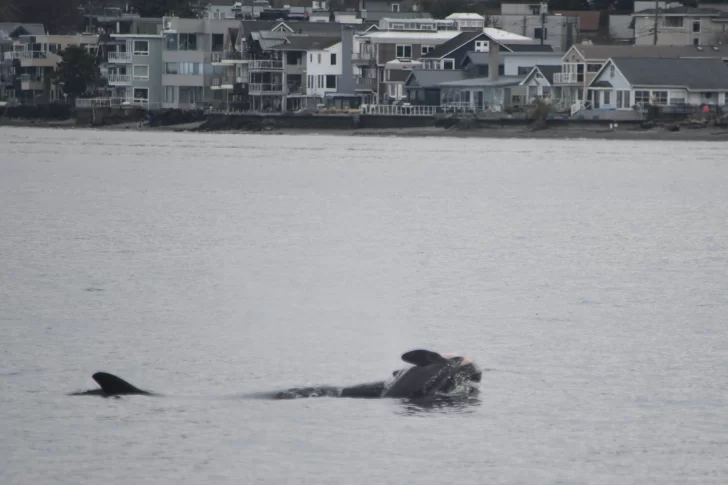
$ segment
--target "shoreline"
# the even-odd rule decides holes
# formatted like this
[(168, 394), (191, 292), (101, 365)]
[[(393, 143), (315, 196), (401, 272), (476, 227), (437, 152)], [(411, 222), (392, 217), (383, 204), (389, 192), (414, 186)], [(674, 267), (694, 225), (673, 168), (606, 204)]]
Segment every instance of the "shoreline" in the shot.
[(140, 127), (136, 122), (94, 127), (77, 125), (74, 119), (60, 121), (9, 119), (0, 119), (0, 127), (67, 129), (77, 130), (108, 131), (161, 132), (252, 135), (287, 135), (310, 136), (323, 135), (373, 137), (396, 137), (459, 138), (564, 140), (575, 139), (629, 141), (679, 141), (728, 142), (728, 129), (712, 127), (698, 128), (684, 128), (677, 131), (671, 131), (660, 126), (646, 129), (635, 126), (619, 127), (615, 129), (593, 126), (554, 126), (539, 130), (533, 130), (524, 126), (495, 126), (484, 128), (453, 128), (432, 127), (410, 128), (373, 128), (339, 129), (275, 128), (260, 131), (242, 130), (199, 130), (205, 121), (152, 127), (144, 125)]

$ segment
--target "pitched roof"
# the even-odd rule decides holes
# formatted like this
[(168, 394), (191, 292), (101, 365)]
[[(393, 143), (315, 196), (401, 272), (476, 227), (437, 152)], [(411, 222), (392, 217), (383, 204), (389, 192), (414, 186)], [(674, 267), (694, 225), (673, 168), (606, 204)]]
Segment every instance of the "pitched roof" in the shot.
[(418, 69), (413, 69), (405, 82), (406, 86), (410, 87), (433, 88), (439, 86), (442, 82), (456, 81), (465, 79), (466, 73), (461, 70), (440, 70)]
[(555, 73), (561, 72), (561, 66), (543, 65), (538, 65), (534, 67), (536, 67), (546, 79), (550, 83), (548, 84), (553, 84), (553, 79)]
[(0, 22), (0, 31), (3, 31), (6, 35), (10, 36), (14, 31), (21, 27), (27, 31), (29, 35), (43, 35), (46, 33), (43, 24), (35, 23), (26, 23), (4, 22)]
[[(661, 58), (646, 58), (611, 58), (614, 64), (631, 85), (638, 86), (683, 87), (695, 91), (728, 91), (728, 66), (720, 59)], [(595, 82), (607, 68), (606, 64), (595, 78)]]
[(274, 47), (273, 50), (294, 51), (322, 50), (330, 47), (342, 41), (339, 37), (327, 36), (292, 35), (291, 35), (287, 36), (288, 42)]
[(553, 46), (549, 44), (545, 44), (525, 43), (505, 43), (507, 44), (502, 44), (506, 49), (515, 52), (553, 52)]
[(601, 45), (577, 44), (572, 47), (581, 52), (586, 60), (600, 60), (605, 61), (610, 58), (617, 57), (654, 57), (677, 58), (728, 58), (728, 45), (704, 46), (682, 45), (683, 46), (651, 45)]
[(320, 22), (298, 21), (285, 21), (281, 22), (277, 22), (276, 25), (283, 23), (295, 33), (304, 33), (319, 36), (341, 36), (342, 28), (342, 24), (337, 22)]
[(470, 42), (482, 36), (482, 37), (487, 38), (483, 32), (475, 31), (466, 31), (439, 45), (434, 49), (422, 57), (426, 59), (439, 59), (447, 55)]
[(384, 82), (405, 82), (409, 76), (411, 72), (410, 70), (398, 69), (388, 69), (387, 72), (387, 77)]

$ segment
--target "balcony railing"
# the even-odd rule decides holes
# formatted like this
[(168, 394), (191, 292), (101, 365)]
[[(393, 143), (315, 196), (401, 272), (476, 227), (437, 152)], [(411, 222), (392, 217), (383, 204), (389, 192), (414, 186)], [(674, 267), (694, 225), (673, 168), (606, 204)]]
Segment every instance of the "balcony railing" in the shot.
[(369, 77), (355, 76), (355, 81), (357, 85), (366, 86), (375, 86), (377, 82), (377, 78)]
[(211, 55), (211, 63), (223, 63), (227, 61), (239, 61), (244, 60), (241, 52), (213, 52)]
[(213, 77), (211, 80), (211, 86), (213, 87), (230, 86), (236, 83), (240, 79), (232, 76), (223, 76), (221, 77)]
[(415, 105), (411, 106), (391, 105), (361, 105), (360, 110), (360, 114), (400, 116), (434, 116), (440, 108), (439, 106), (427, 106)]
[(579, 83), (578, 78), (578, 74), (573, 72), (564, 72), (560, 73), (554, 73), (554, 84), (575, 84)]
[(138, 98), (117, 98), (112, 97), (108, 98), (77, 98), (74, 105), (78, 108), (114, 107), (130, 107), (134, 106), (141, 107), (148, 109), (157, 109), (161, 107), (161, 103), (150, 103), (148, 99)]
[(130, 63), (132, 60), (132, 52), (109, 52), (107, 58), (108, 62), (123, 63)]
[(132, 75), (122, 74), (108, 74), (108, 85), (131, 85), (132, 79)]
[(257, 83), (249, 83), (249, 93), (251, 94), (255, 93), (262, 94), (283, 94), (283, 84)]
[(249, 70), (283, 70), (283, 60), (251, 60), (249, 66)]
[(359, 60), (373, 60), (377, 57), (376, 56), (375, 52), (371, 51), (363, 51), (359, 52), (356, 52), (352, 54), (352, 60), (356, 61)]

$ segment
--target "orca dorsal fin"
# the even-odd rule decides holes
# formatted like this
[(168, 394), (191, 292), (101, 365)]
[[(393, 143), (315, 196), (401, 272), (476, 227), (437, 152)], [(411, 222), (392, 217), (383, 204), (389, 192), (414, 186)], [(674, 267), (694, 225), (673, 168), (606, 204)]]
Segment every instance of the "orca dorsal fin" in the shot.
[(446, 359), (438, 353), (432, 351), (421, 349), (405, 352), (401, 358), (406, 362), (416, 366), (424, 366), (439, 362), (445, 361)]
[(136, 394), (149, 395), (149, 392), (139, 389), (115, 375), (104, 372), (98, 372), (92, 375), (92, 379), (100, 386), (104, 393), (111, 395), (130, 394)]

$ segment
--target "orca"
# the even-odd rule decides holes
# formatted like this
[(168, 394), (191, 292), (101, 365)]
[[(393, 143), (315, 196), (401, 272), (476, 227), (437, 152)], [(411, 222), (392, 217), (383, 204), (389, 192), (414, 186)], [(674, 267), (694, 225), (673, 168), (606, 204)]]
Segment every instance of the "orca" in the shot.
[(112, 374), (104, 372), (97, 372), (92, 375), (92, 378), (101, 388), (74, 393), (70, 395), (98, 395), (104, 397), (111, 397), (125, 395), (141, 395), (150, 396), (159, 395), (154, 393), (140, 389), (120, 378)]
[[(429, 350), (419, 349), (404, 353), (400, 358), (413, 366), (394, 371), (391, 379), (345, 387), (331, 386), (321, 386), (301, 388), (293, 388), (272, 394), (274, 399), (291, 399), (311, 397), (380, 398), (421, 398), (447, 395), (454, 392), (464, 393), (468, 395), (477, 393), (483, 372), (476, 363), (462, 356), (444, 355)], [(105, 397), (119, 397), (125, 395), (160, 396), (162, 395), (141, 389), (114, 375), (106, 372), (96, 372), (91, 377), (101, 388), (73, 393), (71, 395), (91, 395)]]
[(275, 399), (291, 399), (309, 397), (385, 398), (420, 398), (440, 396), (459, 391), (468, 394), (477, 394), (483, 371), (471, 360), (461, 356), (443, 355), (429, 350), (419, 349), (407, 352), (401, 356), (402, 361), (412, 364), (412, 367), (394, 371), (391, 380), (367, 383), (348, 387), (323, 386), (319, 387), (293, 388), (275, 394)]

